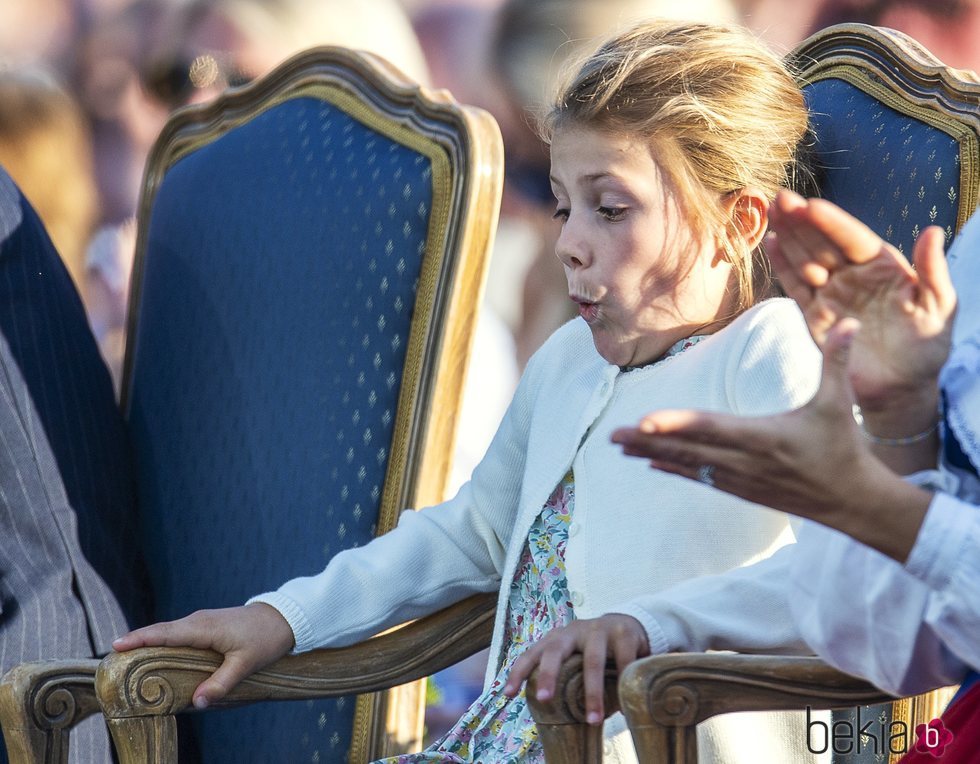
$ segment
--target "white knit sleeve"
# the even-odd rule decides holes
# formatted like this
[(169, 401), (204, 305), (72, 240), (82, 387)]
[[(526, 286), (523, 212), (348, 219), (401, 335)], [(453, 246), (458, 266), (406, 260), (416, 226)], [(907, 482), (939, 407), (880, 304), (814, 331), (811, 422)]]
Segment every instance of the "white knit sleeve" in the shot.
[(787, 589), (792, 551), (792, 545), (777, 551), (770, 557), (757, 563), (720, 574), (691, 579), (657, 594), (638, 598), (614, 610), (635, 617), (645, 627), (653, 654), (676, 652), (697, 652), (709, 650), (732, 650), (740, 652), (779, 654), (809, 654), (810, 650), (799, 636), (790, 611)]

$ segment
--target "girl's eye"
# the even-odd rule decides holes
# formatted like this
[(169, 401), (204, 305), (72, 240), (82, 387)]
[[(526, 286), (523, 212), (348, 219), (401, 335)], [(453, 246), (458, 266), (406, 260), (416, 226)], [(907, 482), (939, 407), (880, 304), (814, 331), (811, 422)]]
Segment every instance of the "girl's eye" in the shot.
[(560, 220), (562, 223), (566, 222), (569, 216), (569, 210), (566, 208), (560, 208), (555, 211), (552, 217), (556, 220)]
[(601, 217), (611, 222), (615, 222), (623, 219), (626, 215), (627, 211), (627, 207), (616, 207), (598, 206), (597, 211)]

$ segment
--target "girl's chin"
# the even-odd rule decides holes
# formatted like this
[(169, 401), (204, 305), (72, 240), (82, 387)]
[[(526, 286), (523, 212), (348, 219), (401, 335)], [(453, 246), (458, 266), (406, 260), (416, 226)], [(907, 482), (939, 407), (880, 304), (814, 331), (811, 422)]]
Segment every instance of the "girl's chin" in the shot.
[(675, 340), (665, 337), (662, 342), (652, 343), (639, 343), (634, 339), (630, 339), (613, 336), (599, 324), (594, 324), (589, 326), (592, 331), (594, 345), (599, 355), (609, 364), (624, 367), (634, 367), (646, 365), (660, 357), (670, 346)]
[(594, 345), (599, 355), (608, 363), (612, 365), (623, 366), (629, 365), (633, 354), (633, 346), (611, 338), (601, 325), (590, 324), (593, 336)]

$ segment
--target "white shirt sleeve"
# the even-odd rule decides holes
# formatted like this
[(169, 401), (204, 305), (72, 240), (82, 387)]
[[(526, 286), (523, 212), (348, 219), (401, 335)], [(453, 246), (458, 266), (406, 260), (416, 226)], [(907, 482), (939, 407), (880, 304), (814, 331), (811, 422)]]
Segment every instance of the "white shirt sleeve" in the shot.
[(635, 617), (645, 628), (653, 654), (684, 651), (729, 650), (753, 653), (784, 654), (812, 654), (796, 629), (788, 600), (790, 571), (795, 545), (788, 545), (764, 560), (720, 574), (691, 579), (654, 595), (637, 598), (615, 611)]
[(896, 695), (908, 695), (959, 682), (967, 668), (961, 660), (947, 649), (931, 614), (935, 607), (933, 589), (896, 561), (832, 529), (806, 522), (797, 544), (790, 576), (790, 599), (793, 615), (803, 637), (817, 655), (845, 672), (864, 677), (877, 686)]
[(944, 493), (936, 493), (915, 544), (906, 562), (905, 569), (929, 588), (930, 592), (923, 616), (936, 635), (960, 660), (974, 668), (980, 667), (980, 507)]

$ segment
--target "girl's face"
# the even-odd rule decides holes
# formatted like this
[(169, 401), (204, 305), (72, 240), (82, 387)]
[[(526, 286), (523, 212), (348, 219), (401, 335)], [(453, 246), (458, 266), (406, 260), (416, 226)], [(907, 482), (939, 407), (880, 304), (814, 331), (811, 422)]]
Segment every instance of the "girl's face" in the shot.
[(611, 364), (622, 366), (642, 365), (660, 357), (672, 344), (694, 333), (706, 333), (733, 309), (734, 299), (728, 289), (732, 270), (714, 236), (697, 234), (689, 224), (656, 161), (650, 144), (621, 135), (573, 125), (556, 131), (551, 144), (552, 184), (557, 201), (556, 217), (562, 226), (555, 250), (564, 267), (571, 299), (578, 304), (580, 315), (590, 326), (598, 353)]

